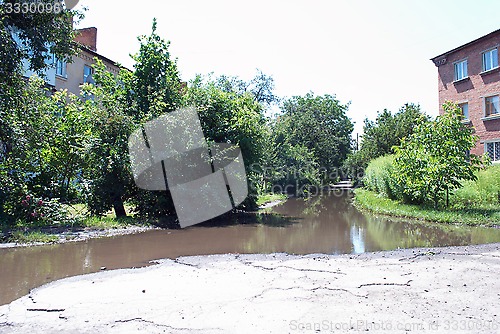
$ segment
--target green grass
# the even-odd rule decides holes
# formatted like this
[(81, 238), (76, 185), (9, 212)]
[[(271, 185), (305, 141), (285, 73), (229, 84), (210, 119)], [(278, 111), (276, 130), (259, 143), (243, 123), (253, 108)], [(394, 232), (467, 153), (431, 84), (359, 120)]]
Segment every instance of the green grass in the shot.
[(500, 203), (500, 165), (494, 165), (476, 173), (477, 179), (476, 181), (465, 181), (462, 188), (456, 190), (450, 198), (450, 205), (456, 208), (461, 208), (483, 206), (494, 205)]
[(85, 205), (86, 204), (77, 203), (79, 204), (62, 204), (63, 206), (68, 212), (71, 216), (80, 216), (88, 214), (88, 211)]
[[(34, 223), (30, 223), (19, 220), (12, 224), (8, 224), (7, 221), (0, 221), (0, 243), (5, 242), (13, 242), (21, 244), (48, 243), (58, 242), (59, 238), (57, 234), (67, 231), (72, 231), (76, 229), (106, 230), (127, 228), (133, 226), (150, 226), (150, 224), (145, 223), (132, 215), (122, 218), (116, 218), (111, 210), (104, 217), (89, 216), (89, 212), (84, 204), (64, 204), (64, 206), (70, 216), (76, 219), (72, 223), (55, 223), (45, 222), (45, 224)], [(127, 212), (132, 211), (130, 206), (126, 206)]]
[[(21, 226), (10, 227), (2, 224), (0, 231), (0, 242), (11, 242), (21, 244), (50, 243), (58, 242), (59, 238), (51, 228), (57, 228), (57, 234), (65, 230), (72, 230), (75, 228), (86, 228), (94, 230), (105, 230), (125, 228), (133, 226), (149, 226), (132, 217), (119, 218), (109, 217), (85, 217), (76, 224), (72, 226), (48, 226), (44, 227), (36, 226), (29, 227)], [(47, 231), (53, 231), (51, 233)]]
[(284, 194), (279, 194), (269, 193), (271, 194), (267, 194), (259, 195), (256, 202), (258, 206), (262, 206), (262, 205), (276, 201), (283, 201), (287, 199), (287, 196)]
[(124, 228), (132, 226), (139, 225), (144, 226), (144, 224), (136, 219), (132, 217), (117, 218), (108, 216), (103, 217), (99, 217), (91, 216), (92, 217), (87, 217), (83, 219), (79, 225), (79, 227), (82, 227), (96, 229), (113, 229)]
[(466, 208), (456, 208), (452, 207), (447, 209), (435, 209), (431, 207), (425, 207), (417, 205), (406, 204), (380, 196), (374, 192), (364, 189), (359, 188), (355, 190), (355, 204), (358, 208), (365, 209), (376, 213), (400, 217), (413, 218), (434, 222), (484, 226), (500, 226), (500, 204), (483, 204), (479, 206)]
[(9, 242), (13, 242), (21, 244), (47, 243), (53, 243), (58, 241), (59, 237), (57, 235), (42, 233), (44, 232), (34, 231), (27, 232), (19, 231), (14, 231), (8, 239)]
[(147, 226), (143, 222), (134, 217), (132, 213), (133, 209), (131, 205), (125, 204), (125, 209), (129, 216), (121, 218), (116, 218), (113, 210), (108, 211), (103, 217), (95, 216), (91, 216), (89, 212), (84, 204), (72, 204), (65, 206), (70, 214), (71, 215), (80, 217), (79, 222), (72, 227), (77, 227), (95, 229), (113, 229), (126, 228), (132, 226)]

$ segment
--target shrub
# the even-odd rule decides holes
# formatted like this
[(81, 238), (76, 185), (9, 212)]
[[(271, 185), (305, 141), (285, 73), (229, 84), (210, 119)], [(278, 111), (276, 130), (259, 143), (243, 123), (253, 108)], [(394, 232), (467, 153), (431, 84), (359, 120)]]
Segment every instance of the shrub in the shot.
[(393, 176), (395, 172), (394, 167), (394, 155), (387, 155), (373, 160), (369, 163), (364, 175), (363, 182), (368, 189), (390, 199), (402, 199), (402, 191)]
[(27, 195), (20, 198), (16, 206), (13, 207), (13, 212), (10, 213), (16, 218), (18, 225), (27, 227), (36, 226), (42, 226), (58, 224), (72, 224), (76, 222), (78, 218), (71, 216), (65, 207), (56, 199), (47, 199), (37, 198), (31, 195)]
[(449, 206), (449, 192), (460, 188), (465, 180), (476, 181), (476, 172), (480, 170), (485, 162), (480, 157), (468, 153), (475, 145), (477, 138), (473, 133), (473, 128), (466, 126), (462, 123), (463, 117), (461, 110), (454, 103), (446, 102), (443, 106), (445, 113), (437, 117), (435, 121), (421, 123), (416, 128), (414, 132), (409, 138), (402, 140), (401, 145), (395, 148), (396, 156), (394, 163), (397, 170), (396, 178), (399, 184), (404, 188), (404, 192), (411, 201), (419, 204), (432, 203), (437, 209), (440, 200), (445, 200), (445, 206)]

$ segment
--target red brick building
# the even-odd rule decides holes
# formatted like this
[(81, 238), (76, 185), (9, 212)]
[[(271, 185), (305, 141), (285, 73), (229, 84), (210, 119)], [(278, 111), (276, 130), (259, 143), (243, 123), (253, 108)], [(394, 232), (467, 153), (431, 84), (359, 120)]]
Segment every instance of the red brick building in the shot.
[(465, 118), (464, 122), (474, 127), (476, 133), (480, 138), (475, 149), (470, 153), (479, 154), (488, 153), (494, 162), (500, 163), (500, 72), (499, 63), (500, 29), (431, 59), (438, 68), (438, 81), (440, 113), (443, 113), (442, 104), (446, 101), (456, 102), (462, 109)]

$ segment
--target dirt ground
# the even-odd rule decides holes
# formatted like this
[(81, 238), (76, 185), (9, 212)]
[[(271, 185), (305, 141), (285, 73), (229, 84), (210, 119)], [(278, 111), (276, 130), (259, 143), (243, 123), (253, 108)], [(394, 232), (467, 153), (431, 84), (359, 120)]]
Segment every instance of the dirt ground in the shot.
[(158, 265), (140, 269), (119, 270), (74, 277), (54, 282), (34, 290), (28, 295), (0, 308), (0, 333), (126, 333), (140, 331), (151, 333), (340, 333), (368, 332), (373, 333), (500, 333), (500, 244), (475, 246), (401, 250), (351, 255), (321, 255), (295, 256), (283, 254), (259, 255), (227, 255), (186, 257), (175, 260), (161, 260)]

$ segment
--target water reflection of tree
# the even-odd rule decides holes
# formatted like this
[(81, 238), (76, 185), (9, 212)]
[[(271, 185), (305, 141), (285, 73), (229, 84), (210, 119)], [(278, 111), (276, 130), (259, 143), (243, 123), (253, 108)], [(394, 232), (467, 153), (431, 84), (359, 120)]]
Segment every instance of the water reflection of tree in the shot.
[(290, 216), (297, 217), (297, 223), (281, 230), (273, 230), (260, 226), (256, 230), (254, 235), (245, 242), (244, 246), (245, 252), (262, 252), (262, 250), (270, 252), (283, 252), (303, 254), (310, 253), (347, 253), (351, 252), (352, 246), (349, 240), (349, 235), (345, 233), (348, 228), (348, 222), (343, 218), (341, 214), (348, 204), (344, 195), (335, 196), (328, 196), (324, 196), (312, 198), (306, 201), (302, 199), (291, 199), (279, 207), (275, 209), (276, 212)]
[[(291, 253), (348, 253), (352, 252), (385, 250), (401, 248), (441, 246), (446, 245), (461, 245), (496, 241), (500, 241), (500, 230), (468, 228), (439, 224), (431, 224), (403, 219), (395, 219), (361, 212), (352, 205), (352, 197), (347, 193), (336, 192), (323, 196), (314, 197), (306, 201), (302, 199), (292, 198), (282, 205), (273, 209), (274, 214), (240, 215), (229, 220), (222, 218), (217, 226), (223, 227), (245, 225), (252, 225), (252, 229), (241, 235), (241, 252), (253, 253), (286, 252)], [(209, 222), (207, 226), (213, 226), (214, 222)]]
[(365, 213), (362, 214), (353, 207), (345, 212), (345, 219), (358, 227), (363, 233), (365, 251), (388, 250), (400, 248), (429, 247), (460, 245), (494, 242), (500, 240), (500, 231), (486, 228), (468, 227), (462, 227), (451, 225), (430, 223), (392, 218)]

